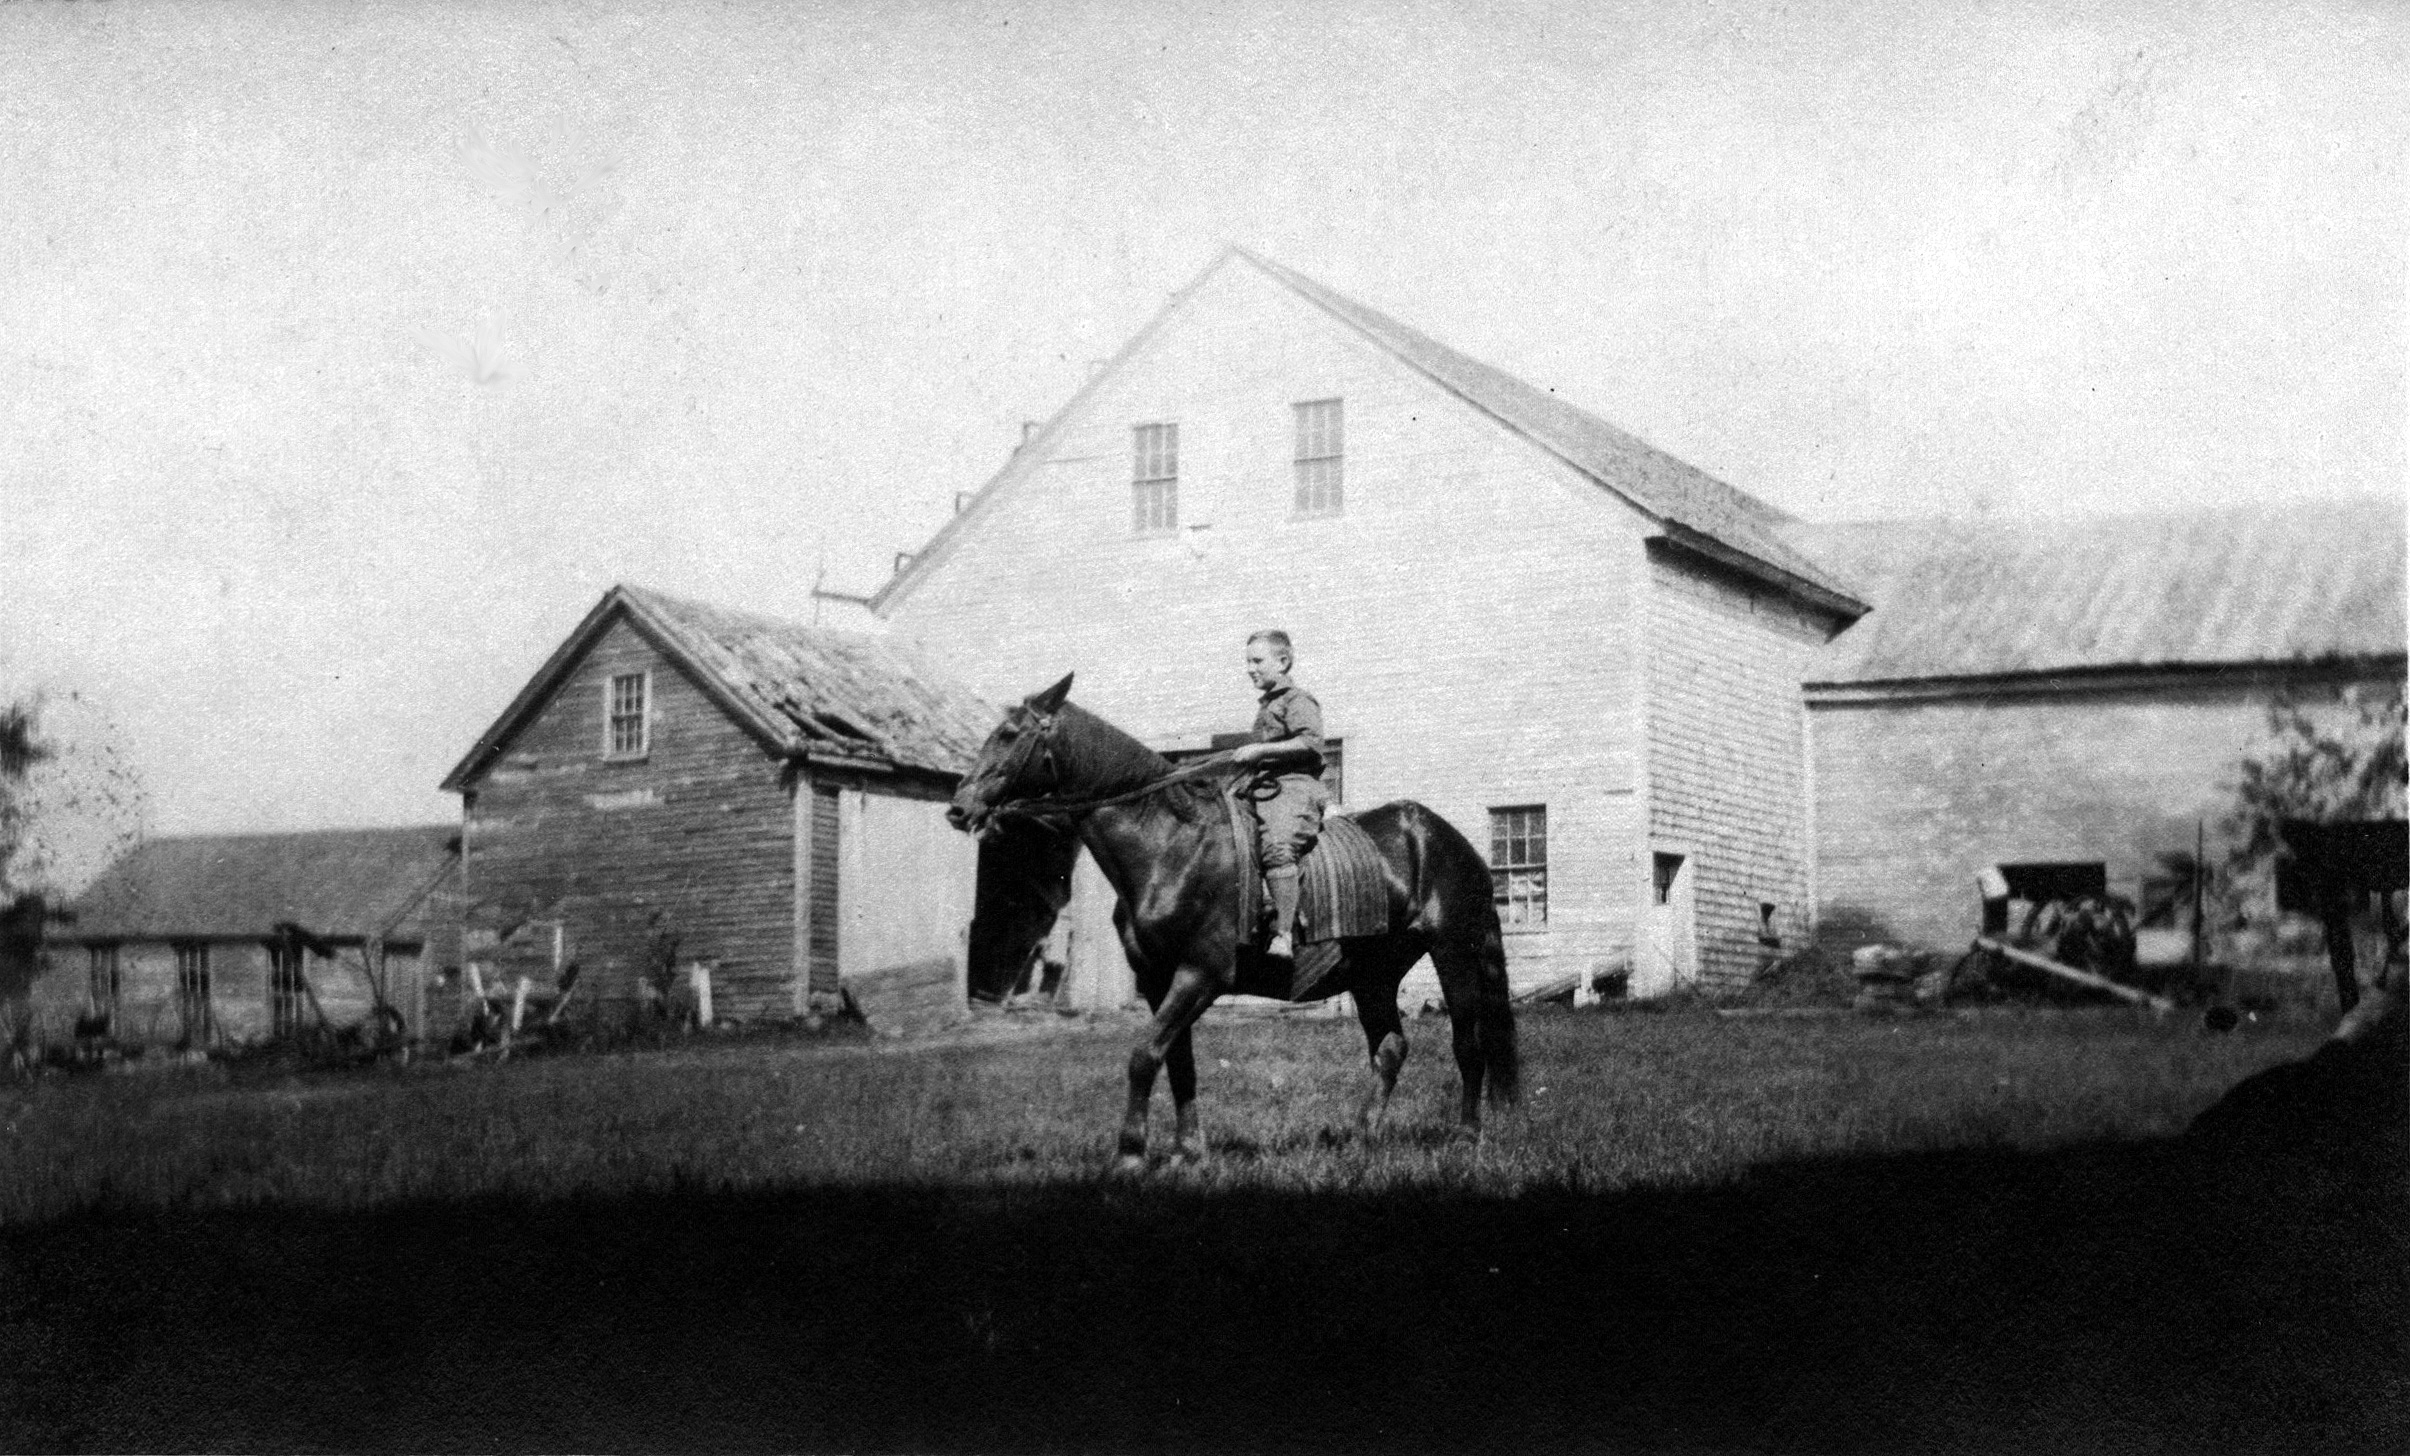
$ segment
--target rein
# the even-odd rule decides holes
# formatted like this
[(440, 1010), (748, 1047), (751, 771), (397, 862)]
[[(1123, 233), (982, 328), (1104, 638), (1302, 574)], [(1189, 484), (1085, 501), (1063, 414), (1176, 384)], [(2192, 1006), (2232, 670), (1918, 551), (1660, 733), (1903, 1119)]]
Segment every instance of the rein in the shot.
[(1177, 784), (1211, 776), (1231, 768), (1232, 752), (1225, 750), (1178, 767), (1171, 772), (1132, 789), (1109, 795), (1085, 798), (1042, 797), (1018, 800), (995, 805), (991, 812), (994, 817), (1039, 817), (1079, 813), (1144, 798)]

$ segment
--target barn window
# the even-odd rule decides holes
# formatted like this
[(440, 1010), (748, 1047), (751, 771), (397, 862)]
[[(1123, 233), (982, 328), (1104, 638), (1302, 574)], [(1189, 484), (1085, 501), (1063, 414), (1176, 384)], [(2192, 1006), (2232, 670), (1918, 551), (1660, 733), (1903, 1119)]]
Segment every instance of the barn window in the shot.
[(1149, 535), (1176, 532), (1178, 525), (1178, 427), (1176, 423), (1139, 424), (1133, 428), (1133, 527), (1136, 534)]
[(93, 945), (88, 948), (88, 988), (89, 1010), (92, 1015), (113, 1018), (117, 1010), (121, 986), (119, 948), (114, 945)]
[(177, 1002), (182, 1039), (189, 1044), (207, 1041), (212, 1029), (210, 949), (207, 944), (186, 944), (175, 947)]
[(649, 747), (649, 673), (614, 674), (609, 680), (607, 702), (606, 756), (620, 758), (645, 756)]
[(1547, 836), (1545, 806), (1491, 808), (1491, 868), (1494, 900), (1502, 923), (1509, 927), (1543, 925), (1547, 919)]
[(1330, 399), (1295, 404), (1295, 513), (1300, 516), (1324, 516), (1342, 513), (1343, 424), (1341, 399)]

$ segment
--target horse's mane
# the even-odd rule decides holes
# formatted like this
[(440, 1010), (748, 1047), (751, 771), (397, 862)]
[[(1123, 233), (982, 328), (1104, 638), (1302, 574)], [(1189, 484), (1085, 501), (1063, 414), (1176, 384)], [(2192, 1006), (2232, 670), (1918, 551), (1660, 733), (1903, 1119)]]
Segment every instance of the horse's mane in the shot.
[(1062, 779), (1056, 792), (1066, 796), (1085, 797), (1123, 793), (1141, 787), (1172, 772), (1172, 763), (1137, 739), (1077, 705), (1065, 702), (1058, 711), (1053, 747), (1055, 761)]

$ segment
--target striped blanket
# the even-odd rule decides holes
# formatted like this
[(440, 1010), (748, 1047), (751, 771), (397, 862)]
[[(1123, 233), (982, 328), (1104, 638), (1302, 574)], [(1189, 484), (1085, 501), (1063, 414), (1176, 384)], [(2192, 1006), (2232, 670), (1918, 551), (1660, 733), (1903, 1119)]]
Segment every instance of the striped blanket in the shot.
[[(1381, 856), (1371, 839), (1349, 816), (1327, 815), (1316, 844), (1301, 864), (1299, 944), (1304, 945), (1343, 938), (1383, 934), (1390, 930)], [(1255, 821), (1247, 805), (1235, 795), (1226, 795), (1241, 868), (1244, 925), (1258, 925), (1263, 917), (1263, 892), (1257, 863)]]

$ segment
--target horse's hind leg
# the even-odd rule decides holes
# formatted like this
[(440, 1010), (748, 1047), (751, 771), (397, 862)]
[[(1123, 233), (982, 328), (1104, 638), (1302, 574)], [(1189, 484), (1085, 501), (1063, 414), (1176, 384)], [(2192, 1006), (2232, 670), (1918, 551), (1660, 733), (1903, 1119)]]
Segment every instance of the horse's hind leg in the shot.
[(1466, 1133), (1478, 1134), (1485, 1069), (1481, 1031), (1480, 1000), (1481, 959), (1477, 950), (1444, 944), (1433, 948), (1432, 958), (1439, 975), (1452, 1030), (1452, 1048), (1460, 1073), (1461, 1088), (1460, 1127)]
[(1409, 1050), (1397, 1004), (1396, 986), (1359, 987), (1353, 992), (1358, 1015), (1366, 1040), (1372, 1072), (1358, 1114), (1359, 1130), (1368, 1135), (1374, 1131), (1391, 1098)]

